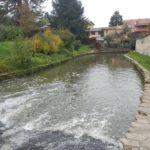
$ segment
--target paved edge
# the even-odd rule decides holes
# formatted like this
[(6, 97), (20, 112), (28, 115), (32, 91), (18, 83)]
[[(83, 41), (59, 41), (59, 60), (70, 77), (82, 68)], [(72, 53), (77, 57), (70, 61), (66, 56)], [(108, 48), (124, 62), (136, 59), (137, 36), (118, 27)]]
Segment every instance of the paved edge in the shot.
[(144, 88), (142, 97), (140, 98), (141, 102), (138, 109), (138, 113), (135, 115), (135, 119), (132, 123), (130, 128), (128, 130), (124, 137), (120, 140), (123, 145), (123, 150), (150, 150), (150, 72), (147, 70), (141, 65), (136, 61), (129, 57), (130, 56), (125, 55), (125, 56), (136, 68), (141, 74), (143, 78), (144, 82)]

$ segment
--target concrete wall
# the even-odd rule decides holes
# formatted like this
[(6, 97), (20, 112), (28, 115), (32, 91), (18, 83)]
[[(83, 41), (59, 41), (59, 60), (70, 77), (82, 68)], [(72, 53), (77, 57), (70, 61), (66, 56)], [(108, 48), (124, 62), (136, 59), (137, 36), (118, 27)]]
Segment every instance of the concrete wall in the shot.
[(147, 36), (141, 39), (136, 40), (136, 51), (143, 54), (148, 55), (150, 55), (150, 35)]

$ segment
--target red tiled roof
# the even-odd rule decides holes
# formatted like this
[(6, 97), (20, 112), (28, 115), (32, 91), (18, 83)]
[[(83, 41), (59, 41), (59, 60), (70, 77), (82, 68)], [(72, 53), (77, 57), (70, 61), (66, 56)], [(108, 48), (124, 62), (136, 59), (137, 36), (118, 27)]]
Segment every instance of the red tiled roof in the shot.
[(144, 19), (138, 19), (124, 20), (125, 25), (126, 24), (135, 25), (141, 24), (142, 25), (146, 25), (150, 24), (150, 18), (146, 18)]

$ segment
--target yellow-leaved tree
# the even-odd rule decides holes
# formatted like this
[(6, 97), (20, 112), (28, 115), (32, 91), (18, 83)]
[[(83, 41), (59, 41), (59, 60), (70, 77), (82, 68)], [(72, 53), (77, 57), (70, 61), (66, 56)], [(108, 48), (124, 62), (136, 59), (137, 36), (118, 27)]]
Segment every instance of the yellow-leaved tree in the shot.
[(32, 38), (33, 50), (34, 53), (43, 53), (47, 54), (56, 53), (60, 51), (63, 46), (63, 42), (59, 36), (53, 33), (50, 29), (47, 29), (43, 32), (45, 33), (41, 33), (37, 34)]

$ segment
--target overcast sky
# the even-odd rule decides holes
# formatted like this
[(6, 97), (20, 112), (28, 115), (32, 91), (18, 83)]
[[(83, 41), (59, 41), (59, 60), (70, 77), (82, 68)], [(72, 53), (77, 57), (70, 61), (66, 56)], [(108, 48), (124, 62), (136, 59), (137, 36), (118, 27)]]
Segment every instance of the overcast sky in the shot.
[[(85, 16), (89, 18), (90, 20), (94, 22), (96, 27), (103, 27), (108, 26), (108, 25), (110, 18), (116, 9), (117, 10), (118, 10), (123, 17), (123, 19), (146, 18), (150, 18), (150, 0), (81, 0), (82, 3), (85, 9)], [(51, 7), (52, 0), (48, 0), (45, 4), (46, 8), (44, 9), (49, 12), (52, 10), (52, 5)]]

